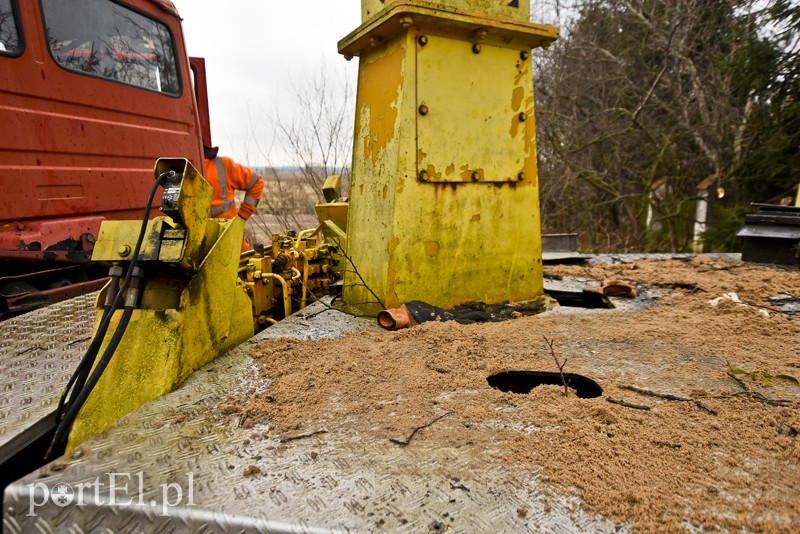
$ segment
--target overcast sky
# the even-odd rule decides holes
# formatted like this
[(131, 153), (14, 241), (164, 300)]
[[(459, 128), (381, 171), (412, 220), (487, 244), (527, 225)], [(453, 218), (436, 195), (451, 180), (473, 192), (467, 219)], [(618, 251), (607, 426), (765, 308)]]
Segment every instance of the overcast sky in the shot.
[(182, 18), (188, 55), (205, 57), (208, 77), (212, 138), (222, 153), (249, 165), (265, 164), (263, 153), (270, 152), (272, 164), (288, 164), (287, 158), (271, 140), (272, 120), (276, 113), (290, 114), (295, 102), (293, 90), (307, 75), (325, 66), (340, 77), (349, 76), (354, 88), (358, 59), (347, 62), (337, 52), (337, 42), (360, 25), (360, 0), (231, 0), (224, 2), (205, 0), (173, 0)]

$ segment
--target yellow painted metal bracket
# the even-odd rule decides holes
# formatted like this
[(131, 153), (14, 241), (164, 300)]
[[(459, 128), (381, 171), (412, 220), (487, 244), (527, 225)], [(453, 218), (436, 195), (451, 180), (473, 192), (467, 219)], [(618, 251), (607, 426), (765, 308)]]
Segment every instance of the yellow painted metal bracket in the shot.
[[(206, 219), (210, 203), (209, 186), (186, 160), (159, 160), (156, 170), (157, 174), (175, 166), (181, 167), (183, 178), (178, 202), (181, 224), (169, 218), (158, 218), (148, 224), (148, 235), (164, 237), (164, 231), (184, 230), (174, 236), (167, 234), (166, 239), (183, 236), (184, 241), (176, 249), (181, 253), (165, 263), (150, 247), (162, 247), (153, 240), (143, 249), (149, 255), (138, 263), (145, 270), (140, 301), (114, 355), (75, 421), (68, 442), (68, 449), (112, 425), (122, 417), (145, 403), (177, 388), (196, 370), (223, 353), (253, 336), (254, 330), (251, 302), (238, 275), (245, 220), (236, 217), (228, 221)], [(130, 260), (130, 255), (119, 256), (121, 244), (134, 243), (141, 221), (110, 222), (105, 221), (102, 226), (95, 259)], [(100, 350), (102, 355), (124, 313), (119, 309), (114, 315)], [(97, 305), (99, 326), (109, 286), (98, 294)]]
[[(347, 58), (360, 56), (401, 34), (412, 27), (422, 31), (432, 30), (441, 35), (448, 35), (453, 38), (516, 49), (531, 49), (541, 47), (547, 47), (558, 38), (558, 28), (550, 25), (537, 24), (482, 12), (476, 12), (438, 3), (415, 0), (396, 0), (343, 39), (338, 42), (338, 51)], [(463, 0), (452, 4), (464, 4)]]

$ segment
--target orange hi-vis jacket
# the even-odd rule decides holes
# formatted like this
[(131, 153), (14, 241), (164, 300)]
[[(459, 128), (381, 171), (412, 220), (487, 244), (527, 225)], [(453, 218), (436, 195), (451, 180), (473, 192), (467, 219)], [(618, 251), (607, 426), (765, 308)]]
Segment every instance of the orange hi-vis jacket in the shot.
[[(237, 215), (246, 220), (254, 213), (262, 196), (264, 184), (262, 177), (246, 167), (235, 163), (232, 159), (225, 157), (217, 157), (205, 160), (205, 177), (214, 190), (210, 212), (210, 217), (231, 219)], [(246, 195), (237, 212), (234, 197), (235, 191), (245, 191)]]

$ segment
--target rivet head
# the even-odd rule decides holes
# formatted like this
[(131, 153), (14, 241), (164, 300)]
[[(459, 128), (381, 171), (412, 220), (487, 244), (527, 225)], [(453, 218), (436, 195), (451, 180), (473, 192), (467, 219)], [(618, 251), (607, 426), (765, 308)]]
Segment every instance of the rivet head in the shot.
[(530, 53), (527, 51), (521, 51), (520, 54), (520, 59), (524, 61), (528, 59), (530, 57)]
[(419, 35), (417, 39), (419, 45), (424, 47), (425, 46), (428, 44), (428, 37), (425, 35)]
[(477, 43), (476, 43), (472, 45), (472, 50), (474, 54), (479, 54), (481, 51), (481, 45)]
[(527, 114), (524, 112), (520, 112), (518, 116), (520, 122), (525, 122), (527, 119)]
[(479, 171), (473, 171), (471, 175), (472, 182), (473, 181), (479, 181), (480, 179), (480, 175)]
[(368, 41), (371, 48), (377, 48), (381, 41), (381, 39), (382, 38), (373, 36), (374, 37), (370, 37)]
[(517, 178), (518, 181), (522, 181), (526, 178), (526, 174), (524, 171), (518, 173)]
[(428, 114), (429, 110), (428, 106), (424, 104), (423, 104), (418, 107), (419, 114), (424, 116)]
[(412, 24), (413, 26), (413, 18), (411, 17), (404, 17), (400, 19), (400, 23), (403, 28), (409, 28)]
[(131, 247), (128, 245), (121, 245), (118, 249), (118, 254), (120, 257), (124, 257), (128, 256), (131, 252)]
[(424, 171), (420, 171), (418, 176), (419, 180), (423, 182), (427, 182), (429, 179), (429, 175), (427, 171), (423, 170)]

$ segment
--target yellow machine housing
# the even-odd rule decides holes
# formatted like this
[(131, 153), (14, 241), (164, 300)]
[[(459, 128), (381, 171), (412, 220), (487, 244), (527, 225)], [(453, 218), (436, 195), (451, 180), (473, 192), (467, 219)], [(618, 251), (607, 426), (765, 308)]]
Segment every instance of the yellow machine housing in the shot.
[(359, 56), (359, 73), (346, 251), (360, 275), (357, 279), (350, 269), (344, 280), (344, 302), (370, 309), (378, 306), (365, 285), (375, 292), (389, 308), (411, 300), (420, 300), (448, 308), (469, 301), (493, 302), (530, 300), (543, 294), (532, 75), (530, 48), (548, 45), (557, 38), (557, 28), (529, 23), (530, 2), (521, 0), (515, 8), (503, 3), (474, 0), (425, 1), (405, 0), (384, 1), (362, 0), (363, 25), (339, 42), (339, 51), (347, 57)]
[[(159, 159), (156, 165), (156, 176), (172, 169), (183, 176), (176, 204), (177, 220), (170, 217), (157, 217), (148, 223), (138, 263), (146, 271), (140, 291), (141, 297), (115, 354), (74, 423), (69, 438), (68, 447), (73, 447), (110, 425), (139, 406), (176, 388), (196, 370), (218, 355), (251, 337), (254, 332), (250, 300), (237, 276), (245, 221), (237, 217), (230, 220), (208, 220), (212, 188), (186, 159)], [(106, 221), (102, 224), (92, 260), (125, 264), (130, 261), (142, 221)], [(115, 313), (100, 351), (105, 349), (122, 315), (121, 309)], [(99, 324), (109, 285), (99, 293), (97, 304)]]
[[(172, 216), (157, 217), (148, 222), (136, 266), (145, 270), (139, 286), (139, 295), (129, 323), (114, 355), (72, 426), (67, 447), (73, 447), (143, 404), (177, 388), (198, 368), (249, 338), (257, 331), (286, 317), (329, 292), (337, 279), (334, 255), (337, 247), (326, 242), (323, 231), (338, 227), (331, 221), (296, 235), (274, 235), (270, 246), (242, 252), (244, 221), (238, 217), (231, 219), (208, 219), (213, 189), (186, 159), (159, 159), (155, 171), (156, 177), (171, 170), (179, 174), (180, 183), (165, 187), (161, 209)], [(106, 221), (102, 225), (92, 260), (130, 267), (142, 221)], [(113, 316), (99, 353), (104, 352), (124, 312), (119, 310)], [(110, 289), (108, 284), (97, 298), (98, 329)], [(333, 205), (333, 214), (342, 206)]]

